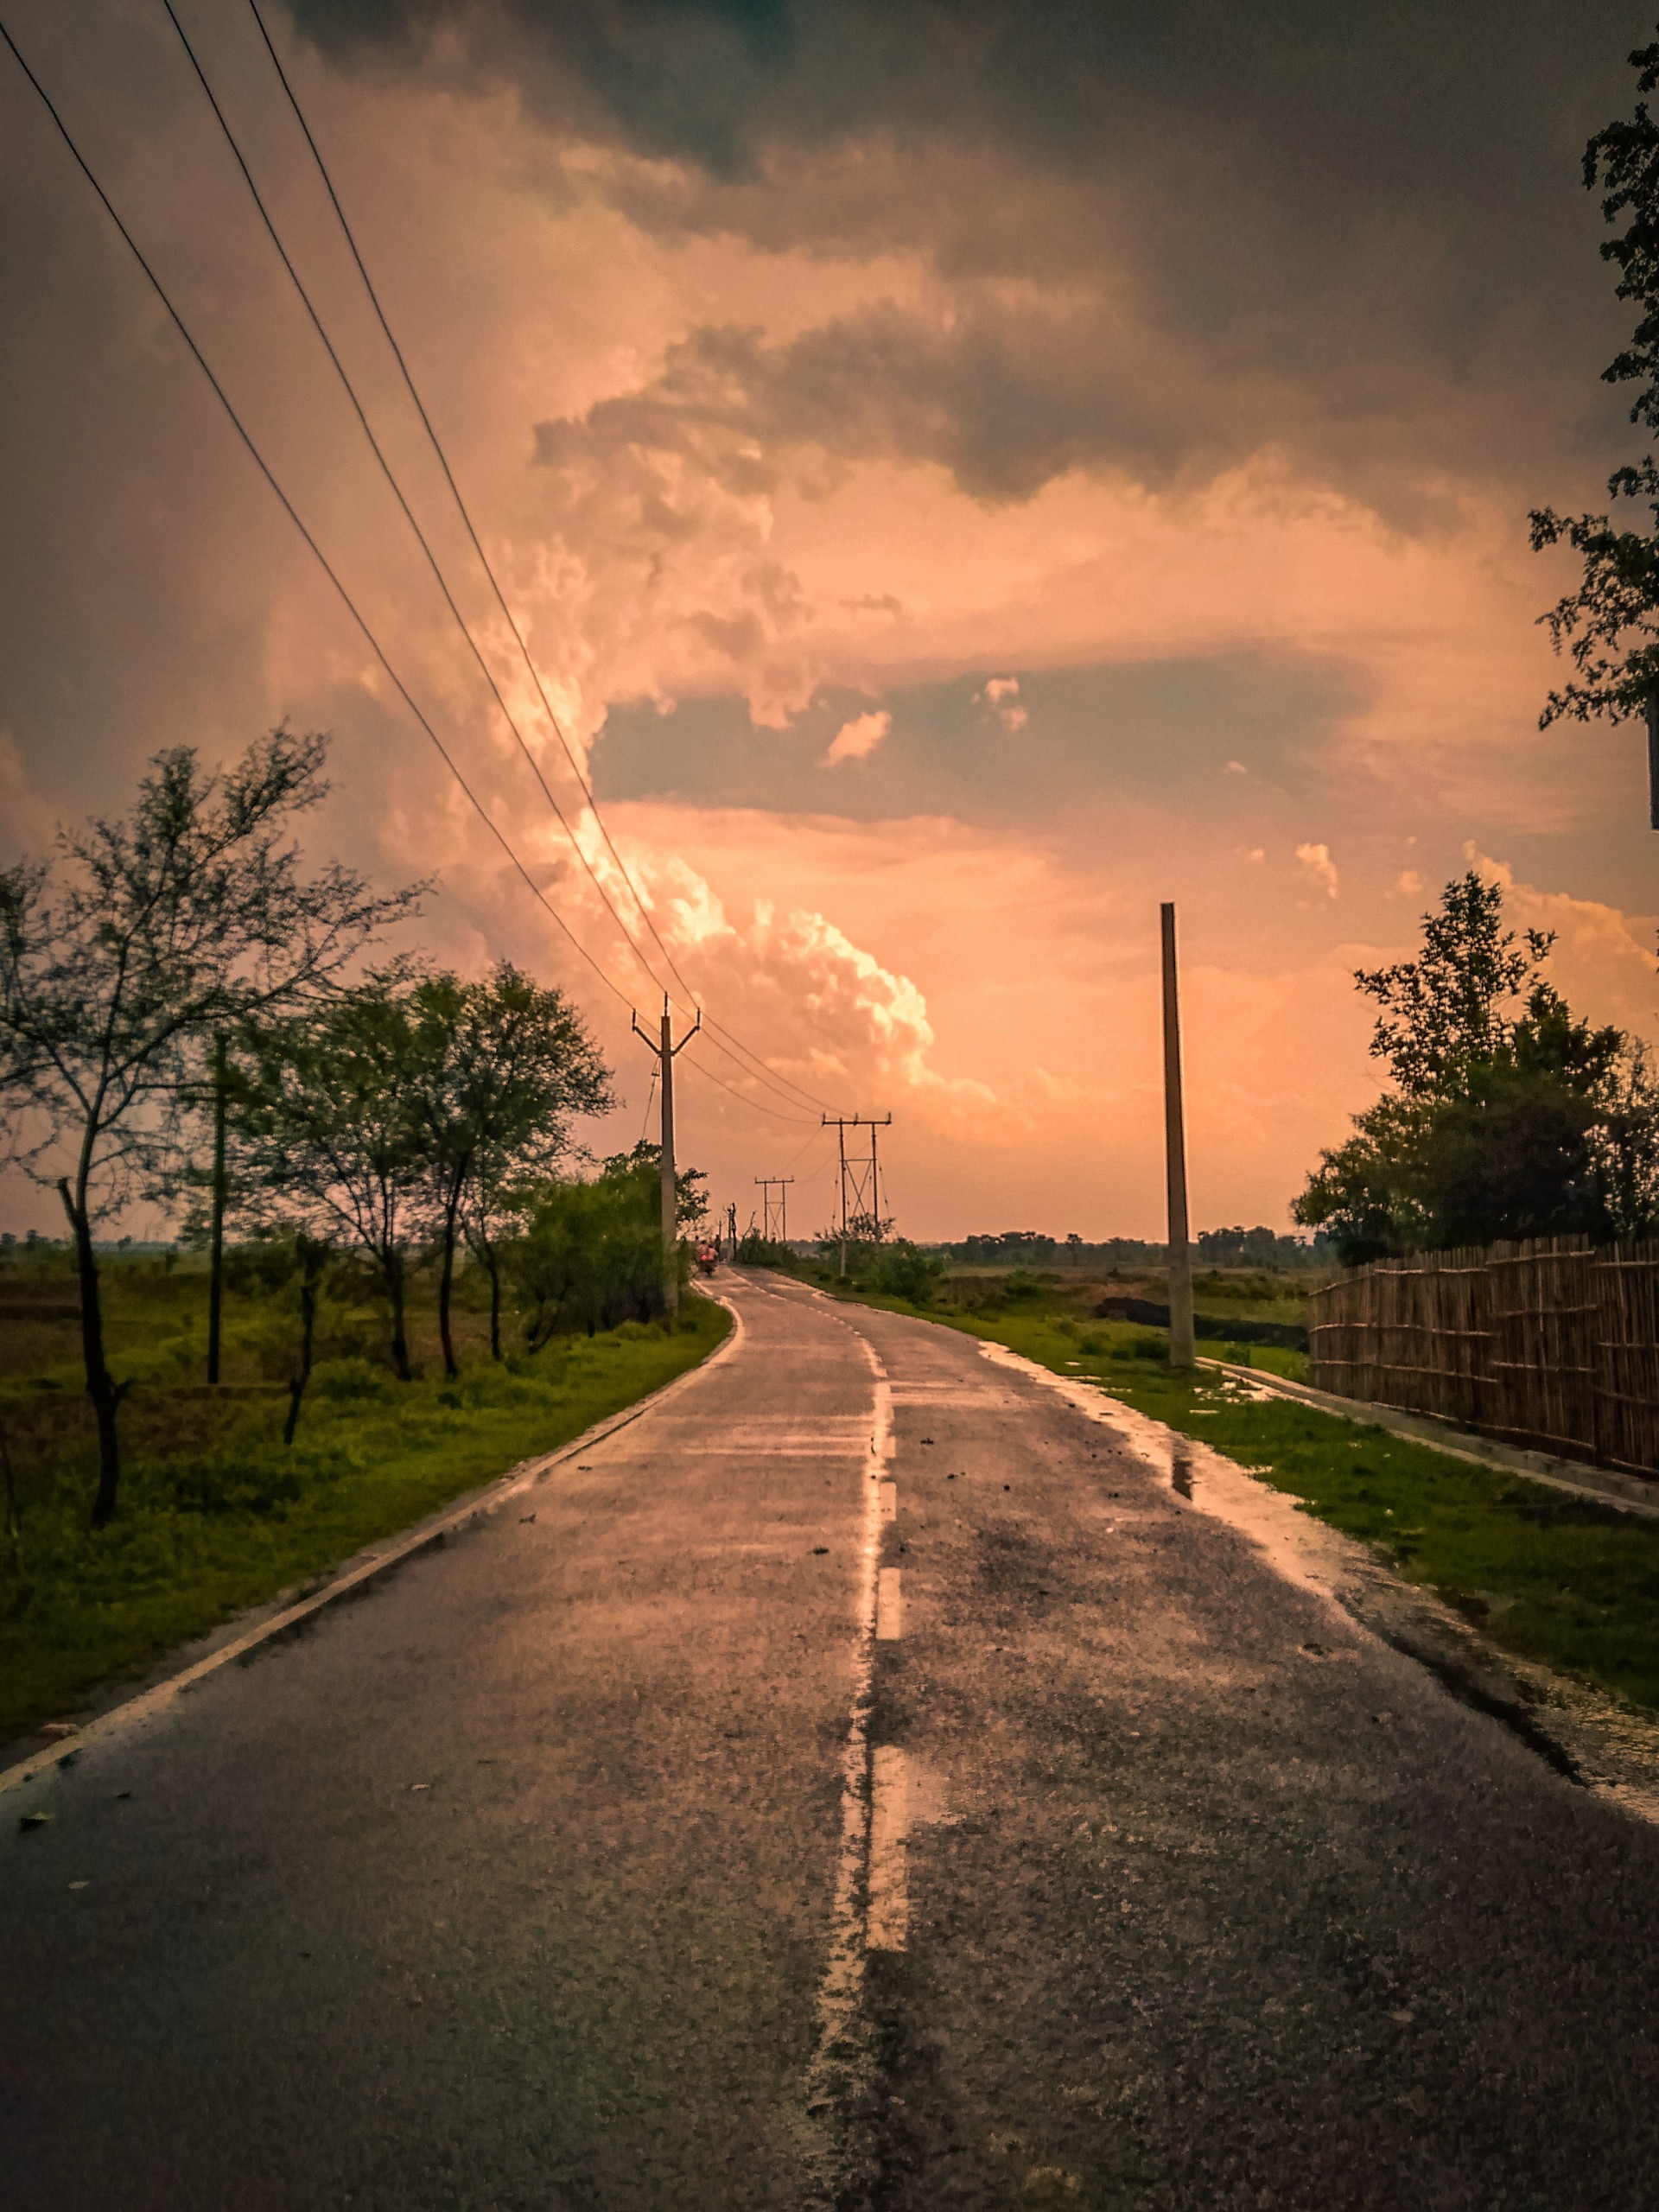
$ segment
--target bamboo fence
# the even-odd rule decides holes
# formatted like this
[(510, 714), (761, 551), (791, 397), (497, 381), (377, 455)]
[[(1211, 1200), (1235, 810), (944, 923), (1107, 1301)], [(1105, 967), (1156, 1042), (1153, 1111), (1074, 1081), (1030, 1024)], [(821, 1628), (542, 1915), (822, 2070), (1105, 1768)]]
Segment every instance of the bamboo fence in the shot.
[(1351, 1399), (1427, 1414), (1503, 1441), (1659, 1479), (1659, 1244), (1596, 1249), (1582, 1239), (1556, 1237), (1372, 1262), (1311, 1294), (1309, 1305), (1310, 1380), (1315, 1387)]

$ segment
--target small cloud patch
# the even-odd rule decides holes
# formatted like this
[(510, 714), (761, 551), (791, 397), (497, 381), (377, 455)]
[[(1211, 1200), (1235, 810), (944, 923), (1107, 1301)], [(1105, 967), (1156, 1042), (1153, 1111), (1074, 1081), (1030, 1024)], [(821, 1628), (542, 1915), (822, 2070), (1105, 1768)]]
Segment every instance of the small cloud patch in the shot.
[(833, 766), (847, 760), (866, 758), (888, 735), (892, 724), (891, 714), (884, 710), (868, 712), (843, 724), (835, 736), (824, 758), (823, 766)]
[(1296, 856), (1306, 874), (1311, 887), (1331, 899), (1338, 898), (1338, 873), (1325, 843), (1302, 843), (1296, 848)]
[(980, 698), (991, 708), (1005, 734), (1014, 734), (1026, 726), (1028, 719), (1027, 710), (1018, 700), (1019, 681), (1016, 677), (989, 678)]

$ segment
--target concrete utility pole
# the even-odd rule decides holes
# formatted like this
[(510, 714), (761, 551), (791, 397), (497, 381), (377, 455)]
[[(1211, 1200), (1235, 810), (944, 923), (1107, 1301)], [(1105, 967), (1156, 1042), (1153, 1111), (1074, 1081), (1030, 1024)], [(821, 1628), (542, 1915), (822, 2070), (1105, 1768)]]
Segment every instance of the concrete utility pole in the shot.
[[(844, 1277), (847, 1271), (847, 1244), (849, 1222), (868, 1217), (879, 1236), (880, 1216), (876, 1129), (892, 1125), (891, 1112), (881, 1117), (855, 1116), (849, 1117), (822, 1116), (822, 1125), (836, 1127), (838, 1138), (840, 1223), (840, 1274)], [(867, 1128), (870, 1132), (870, 1150), (868, 1160), (847, 1156), (846, 1130)]]
[[(770, 1242), (787, 1244), (786, 1210), (786, 1190), (795, 1179), (791, 1177), (757, 1177), (753, 1180), (763, 1189), (764, 1239)], [(772, 1197), (772, 1188), (777, 1188), (780, 1195), (775, 1203)], [(774, 1238), (774, 1220), (778, 1230)]]
[(1185, 1141), (1174, 904), (1161, 906), (1162, 981), (1170, 1317), (1170, 1362), (1173, 1369), (1192, 1370), (1196, 1363)]
[(674, 1143), (673, 1065), (678, 1052), (683, 1050), (702, 1027), (701, 1009), (691, 1030), (677, 1045), (673, 1042), (671, 1006), (665, 994), (658, 1041), (639, 1026), (637, 1013), (632, 1017), (633, 1031), (657, 1055), (660, 1084), (660, 1178), (663, 1236), (667, 1263), (665, 1297), (668, 1311), (676, 1311), (678, 1301), (678, 1243), (677, 1195)]

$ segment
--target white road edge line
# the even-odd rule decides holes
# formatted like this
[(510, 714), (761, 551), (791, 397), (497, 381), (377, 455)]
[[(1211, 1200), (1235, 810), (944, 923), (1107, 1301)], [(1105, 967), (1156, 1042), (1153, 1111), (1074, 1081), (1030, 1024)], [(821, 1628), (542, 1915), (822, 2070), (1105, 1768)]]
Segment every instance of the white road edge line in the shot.
[(0, 1771), (0, 1796), (17, 1789), (75, 1760), (83, 1750), (107, 1742), (159, 1714), (198, 1682), (348, 1595), (474, 1520), (493, 1513), (579, 1453), (592, 1448), (706, 1375), (735, 1353), (747, 1333), (740, 1311), (727, 1296), (704, 1292), (731, 1314), (734, 1326), (721, 1343), (703, 1360), (620, 1413), (595, 1424), (568, 1445), (511, 1472), (461, 1506), (394, 1541), (307, 1599), (278, 1612), (177, 1674), (114, 1708), (76, 1732)]

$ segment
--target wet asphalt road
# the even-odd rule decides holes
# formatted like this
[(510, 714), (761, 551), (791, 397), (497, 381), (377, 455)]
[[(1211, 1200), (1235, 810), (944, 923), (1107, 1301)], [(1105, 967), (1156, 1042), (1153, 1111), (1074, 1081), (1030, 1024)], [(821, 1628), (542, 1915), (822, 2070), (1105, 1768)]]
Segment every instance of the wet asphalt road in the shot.
[[(947, 1331), (728, 1277), (747, 1330), (733, 1354), (489, 1521), (32, 1789), (0, 1800), (0, 2171), (7, 2200), (35, 2208), (524, 2208), (567, 2212), (852, 2206), (1416, 2212), (1644, 2211), (1659, 2201), (1658, 1832), (1591, 1797), (1169, 1490), (1166, 1478), (1054, 1395)], [(863, 1667), (876, 1806), (868, 1916), (861, 1861), (848, 1919), (846, 1752)], [(868, 1535), (880, 1543), (880, 1639), (861, 1635)]]

